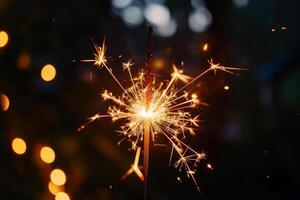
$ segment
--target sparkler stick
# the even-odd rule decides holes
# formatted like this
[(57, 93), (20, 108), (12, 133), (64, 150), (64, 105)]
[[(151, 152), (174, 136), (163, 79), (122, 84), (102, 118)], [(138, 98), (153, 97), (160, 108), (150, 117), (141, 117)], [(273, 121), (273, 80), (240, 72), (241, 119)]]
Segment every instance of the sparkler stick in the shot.
[[(146, 112), (150, 112), (150, 106), (152, 94), (152, 89), (151, 84), (152, 86), (152, 78), (151, 69), (152, 65), (151, 61), (152, 57), (152, 43), (153, 31), (152, 27), (149, 27), (147, 35), (147, 39), (146, 60), (146, 103), (145, 101)], [(146, 200), (147, 197), (147, 184), (149, 157), (150, 136), (150, 123), (148, 119), (144, 121), (144, 149), (143, 168), (145, 180), (145, 191), (144, 196)]]

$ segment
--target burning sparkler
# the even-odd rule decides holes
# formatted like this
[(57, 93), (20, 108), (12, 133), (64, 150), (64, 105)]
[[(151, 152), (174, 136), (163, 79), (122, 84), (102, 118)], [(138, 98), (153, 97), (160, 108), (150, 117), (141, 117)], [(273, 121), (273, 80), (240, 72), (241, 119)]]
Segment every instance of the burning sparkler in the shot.
[[(234, 68), (222, 66), (218, 63), (214, 63), (212, 59), (208, 61), (210, 66), (203, 72), (194, 78), (184, 74), (183, 70), (174, 65), (170, 80), (165, 85), (165, 82), (159, 82), (151, 76), (151, 51), (147, 52), (146, 73), (142, 69), (135, 78), (131, 72), (131, 68), (134, 64), (131, 60), (122, 64), (123, 69), (127, 71), (131, 82), (131, 87), (125, 88), (113, 73), (111, 68), (107, 64), (105, 40), (100, 47), (95, 44), (95, 49), (94, 58), (89, 60), (83, 60), (83, 62), (92, 62), (97, 68), (105, 68), (120, 87), (123, 92), (115, 96), (107, 90), (103, 91), (102, 96), (104, 101), (110, 100), (115, 104), (111, 106), (110, 105), (106, 114), (96, 114), (88, 119), (88, 122), (80, 127), (79, 130), (83, 129), (86, 125), (96, 120), (103, 118), (111, 118), (113, 122), (119, 120), (124, 122), (119, 131), (132, 143), (132, 149), (137, 151), (134, 163), (123, 178), (134, 172), (143, 180), (147, 181), (147, 177), (149, 153), (149, 144), (151, 140), (155, 143), (157, 137), (164, 136), (171, 145), (170, 165), (175, 158), (174, 166), (180, 170), (185, 170), (188, 177), (192, 179), (198, 190), (199, 188), (194, 175), (196, 171), (196, 167), (199, 162), (206, 158), (206, 154), (202, 152), (197, 152), (183, 141), (186, 134), (195, 135), (195, 130), (198, 126), (199, 116), (192, 116), (189, 110), (195, 107), (199, 102), (197, 95), (192, 95), (183, 90), (210, 71), (216, 72), (221, 71), (232, 73), (236, 70), (245, 70), (241, 68)], [(140, 170), (138, 164), (141, 149), (139, 146), (142, 141), (144, 142), (144, 156), (143, 169), (144, 175)], [(178, 81), (182, 82), (186, 85), (179, 89), (173, 84)]]

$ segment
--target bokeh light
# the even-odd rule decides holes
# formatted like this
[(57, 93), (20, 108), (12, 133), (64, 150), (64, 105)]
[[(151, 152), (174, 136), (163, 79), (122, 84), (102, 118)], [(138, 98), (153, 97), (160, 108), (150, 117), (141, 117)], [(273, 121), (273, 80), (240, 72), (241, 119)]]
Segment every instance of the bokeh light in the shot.
[(50, 81), (54, 79), (56, 75), (56, 70), (54, 66), (50, 64), (48, 64), (44, 66), (41, 71), (41, 76), (44, 81)]
[(157, 58), (153, 59), (153, 60), (152, 64), (154, 68), (159, 69), (163, 68), (165, 65), (165, 63), (163, 59), (161, 58)]
[(64, 192), (60, 192), (56, 194), (55, 199), (56, 200), (70, 200), (70, 197), (68, 196), (69, 195)]
[(158, 26), (156, 30), (159, 35), (163, 37), (169, 37), (175, 34), (177, 29), (177, 22), (173, 19), (172, 18), (169, 22), (163, 25)]
[(44, 148), (43, 146), (40, 152), (40, 156), (42, 160), (46, 163), (50, 163), (54, 162), (55, 158), (55, 153), (53, 149), (49, 147), (45, 146)]
[(224, 90), (229, 90), (230, 89), (228, 85), (225, 85), (224, 88)]
[(15, 153), (20, 155), (25, 153), (26, 151), (26, 144), (24, 140), (20, 138), (15, 138), (12, 142), (12, 148)]
[(3, 111), (7, 111), (9, 109), (10, 103), (9, 99), (6, 95), (1, 93), (0, 96), (0, 100), (1, 108)]
[(250, 0), (233, 0), (234, 5), (237, 7), (244, 7), (248, 5), (249, 1)]
[(53, 184), (54, 183), (56, 185), (60, 186), (65, 184), (66, 180), (66, 176), (64, 172), (60, 169), (55, 169), (51, 172), (50, 177), (50, 178)]
[(131, 26), (136, 26), (142, 23), (144, 18), (143, 15), (141, 8), (136, 6), (129, 6), (122, 11), (121, 15), (123, 20), (126, 24), (126, 25)]
[(189, 15), (188, 21), (189, 27), (193, 32), (197, 32), (196, 33), (205, 31), (211, 23), (212, 21), (212, 17), (210, 11), (203, 7), (201, 7)]
[(206, 6), (205, 5), (205, 4), (204, 0), (191, 0), (191, 4), (195, 10), (196, 9)]
[(112, 0), (112, 5), (117, 8), (124, 8), (129, 5), (131, 5), (129, 4), (133, 1), (131, 0)]
[(148, 4), (145, 9), (144, 12), (145, 17), (149, 23), (159, 26), (164, 25), (168, 23), (171, 17), (170, 18), (170, 13), (168, 8), (166, 6), (158, 4), (152, 3), (153, 4)]
[(58, 194), (58, 193), (63, 191), (63, 187), (61, 186), (56, 185), (50, 181), (48, 184), (48, 188), (51, 194), (55, 195)]
[(0, 34), (0, 48), (5, 46), (8, 42), (9, 36), (8, 38), (8, 34), (4, 31), (1, 31)]
[(23, 70), (28, 68), (31, 62), (31, 58), (29, 54), (25, 53), (24, 53), (20, 54), (20, 55), (17, 62), (18, 67)]

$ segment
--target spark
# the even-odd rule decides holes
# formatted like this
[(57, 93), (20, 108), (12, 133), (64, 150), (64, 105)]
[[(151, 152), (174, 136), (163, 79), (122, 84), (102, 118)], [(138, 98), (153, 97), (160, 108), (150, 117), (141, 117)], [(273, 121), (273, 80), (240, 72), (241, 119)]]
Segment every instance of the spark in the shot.
[(205, 43), (203, 46), (203, 51), (207, 51), (208, 49), (208, 43)]
[(139, 177), (141, 181), (144, 181), (144, 177), (142, 172), (141, 171), (139, 165), (138, 167), (139, 160), (141, 149), (141, 147), (138, 147), (136, 151), (135, 159), (133, 164), (132, 164), (130, 169), (121, 177), (121, 180), (123, 180), (127, 178), (128, 176), (134, 172)]
[[(206, 158), (206, 154), (195, 150), (183, 141), (187, 135), (196, 135), (195, 131), (199, 125), (199, 116), (192, 116), (190, 110), (198, 105), (200, 101), (196, 93), (190, 94), (184, 90), (197, 80), (209, 72), (223, 71), (228, 73), (232, 73), (237, 70), (245, 70), (247, 69), (227, 67), (223, 66), (218, 63), (214, 63), (212, 59), (207, 62), (211, 65), (206, 70), (194, 78), (184, 74), (183, 70), (174, 65), (169, 81), (158, 81), (154, 78), (149, 84), (149, 79), (147, 79), (147, 73), (140, 71), (137, 76), (133, 76), (131, 72), (131, 67), (135, 64), (130, 60), (121, 64), (124, 70), (128, 72), (131, 85), (125, 88), (107, 65), (106, 50), (105, 42), (100, 46), (95, 45), (94, 59), (86, 60), (82, 60), (85, 62), (92, 62), (98, 68), (105, 68), (123, 91), (119, 94), (115, 95), (108, 90), (104, 90), (101, 95), (104, 101), (109, 101), (113, 103), (108, 107), (107, 113), (103, 115), (99, 113), (89, 118), (87, 123), (79, 128), (80, 131), (87, 125), (96, 120), (103, 118), (110, 118), (113, 122), (118, 121), (123, 122), (118, 131), (120, 133), (132, 143), (131, 148), (136, 151), (135, 161), (131, 167), (122, 178), (123, 180), (134, 171), (140, 179), (146, 181), (147, 175), (145, 168), (148, 167), (144, 160), (144, 175), (141, 171), (138, 165), (141, 149), (141, 142), (149, 144), (150, 141), (142, 141), (146, 138), (144, 134), (149, 134), (151, 141), (155, 144), (157, 139), (162, 137), (166, 138), (171, 147), (169, 162), (180, 171), (185, 170), (187, 176), (192, 179), (198, 190), (200, 190), (197, 183), (195, 176), (197, 165)], [(174, 83), (181, 82), (184, 86), (178, 89)], [(150, 152), (144, 152), (144, 159), (146, 154)], [(148, 97), (150, 91), (151, 98)]]

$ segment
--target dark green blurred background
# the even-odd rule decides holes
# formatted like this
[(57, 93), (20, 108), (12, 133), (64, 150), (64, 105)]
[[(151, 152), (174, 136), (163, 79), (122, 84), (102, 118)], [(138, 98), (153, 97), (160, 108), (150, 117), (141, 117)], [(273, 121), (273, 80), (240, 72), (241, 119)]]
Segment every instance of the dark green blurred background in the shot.
[[(131, 146), (125, 142), (118, 146), (119, 136), (115, 131), (119, 123), (113, 124), (108, 120), (97, 121), (78, 134), (76, 130), (92, 114), (106, 111), (108, 103), (101, 101), (99, 94), (105, 87), (116, 93), (120, 90), (105, 70), (98, 70), (90, 64), (79, 62), (91, 57), (93, 52), (93, 42), (100, 44), (105, 36), (107, 43), (109, 64), (125, 86), (128, 78), (121, 68), (121, 62), (133, 58), (136, 65), (134, 70), (136, 74), (145, 61), (146, 35), (148, 24), (155, 26), (153, 71), (163, 79), (168, 79), (172, 63), (179, 65), (183, 60), (185, 71), (194, 77), (208, 66), (207, 61), (210, 57), (226, 66), (249, 68), (248, 72), (241, 72), (239, 76), (221, 73), (206, 75), (193, 89), (209, 106), (201, 106), (194, 114), (200, 114), (202, 121), (196, 136), (186, 141), (196, 149), (206, 151), (209, 157), (199, 168), (196, 176), (202, 193), (198, 193), (191, 180), (168, 164), (170, 147), (156, 147), (151, 149), (149, 192), (150, 199), (300, 199), (299, 127), (300, 121), (300, 23), (299, 0), (244, 0), (208, 1), (194, 0), (178, 1), (164, 0), (63, 1), (53, 0), (43, 1), (0, 0), (0, 31), (8, 32), (9, 40), (6, 46), (0, 48), (0, 92), (8, 96), (11, 104), (8, 110), (0, 113), (0, 199), (55, 199), (48, 189), (49, 175), (52, 168), (62, 168), (68, 177), (65, 188), (71, 199), (143, 199), (143, 183), (134, 175), (121, 182), (120, 178), (133, 161), (134, 153), (127, 149)], [(39, 151), (42, 145), (50, 145), (56, 152), (56, 161), (49, 166), (40, 162)], [(55, 65), (57, 74), (54, 80), (46, 82), (41, 79), (40, 72), (45, 63)], [(16, 137), (22, 137), (27, 142), (27, 152), (23, 155), (16, 155), (11, 148), (11, 142)], [(212, 163), (213, 171), (206, 168), (204, 163)], [(201, 47), (208, 42), (208, 49), (205, 53)], [(225, 85), (229, 86), (230, 90), (224, 90)], [(165, 19), (168, 24), (161, 25)], [(176, 180), (180, 175), (182, 182)]]

